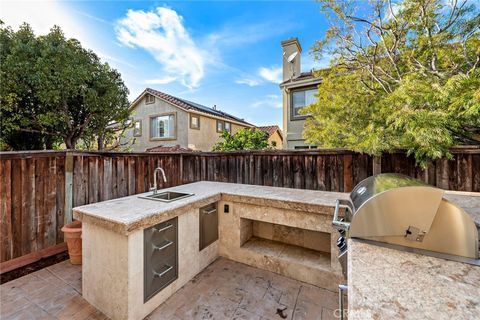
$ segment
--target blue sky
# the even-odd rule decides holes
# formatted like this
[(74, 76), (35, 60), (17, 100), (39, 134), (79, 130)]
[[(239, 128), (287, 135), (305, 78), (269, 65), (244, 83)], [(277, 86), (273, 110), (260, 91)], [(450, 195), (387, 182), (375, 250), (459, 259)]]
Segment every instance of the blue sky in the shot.
[(212, 1), (208, 2), (192, 1), (77, 1), (45, 2), (1, 1), (0, 17), (6, 24), (16, 28), (23, 21), (30, 23), (37, 34), (45, 34), (54, 23), (61, 26), (67, 36), (79, 39), (85, 47), (92, 49), (105, 61), (120, 71), (133, 99), (148, 86), (162, 91), (209, 106), (217, 105), (220, 109), (238, 116), (258, 125), (282, 124), (281, 93), (278, 84), (281, 74), (282, 55), (280, 41), (294, 36), (298, 37), (303, 48), (302, 59), (302, 72), (326, 65), (326, 62), (314, 62), (309, 52), (314, 42), (322, 37), (327, 26), (318, 4), (313, 1), (270, 1), (256, 2)]

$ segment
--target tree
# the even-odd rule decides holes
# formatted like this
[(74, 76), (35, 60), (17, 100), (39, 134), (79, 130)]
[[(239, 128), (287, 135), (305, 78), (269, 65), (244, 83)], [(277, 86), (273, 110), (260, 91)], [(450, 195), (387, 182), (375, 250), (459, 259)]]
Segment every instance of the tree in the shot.
[(268, 149), (268, 135), (264, 132), (256, 128), (244, 128), (236, 132), (234, 135), (226, 130), (223, 131), (218, 142), (213, 146), (213, 151), (226, 151), (249, 150), (261, 150)]
[(90, 50), (84, 49), (76, 39), (66, 39), (60, 28), (55, 25), (47, 35), (36, 37), (28, 24), (23, 24), (16, 33), (9, 27), (0, 29), (1, 53), (1, 76), (0, 80), (2, 131), (1, 140), (15, 149), (47, 148), (55, 142), (63, 141), (68, 149), (74, 149), (79, 139), (91, 139), (98, 136), (101, 145), (109, 130), (107, 124), (115, 122), (124, 123), (129, 115), (128, 90), (123, 82), (119, 73), (104, 63)]
[(418, 164), (425, 167), (430, 160), (446, 156), (450, 157), (449, 148), (458, 143), (480, 143), (480, 68), (480, 15), (473, 1), (407, 0), (396, 2), (389, 0), (380, 0), (361, 2), (362, 8), (355, 7), (356, 1), (320, 0), (322, 10), (331, 22), (332, 27), (327, 30), (325, 37), (314, 46), (313, 53), (318, 58), (330, 56), (332, 60), (331, 67), (318, 73), (323, 80), (319, 87), (316, 103), (303, 109), (302, 113), (311, 115), (305, 124), (304, 136), (308, 142), (324, 147), (347, 147), (358, 151), (375, 154), (400, 148), (415, 156)]

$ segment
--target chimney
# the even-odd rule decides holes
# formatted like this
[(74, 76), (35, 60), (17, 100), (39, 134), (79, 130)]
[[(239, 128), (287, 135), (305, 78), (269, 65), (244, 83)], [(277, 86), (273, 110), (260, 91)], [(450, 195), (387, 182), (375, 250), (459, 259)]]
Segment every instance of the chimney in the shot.
[[(301, 53), (302, 49), (299, 42), (297, 37), (296, 37), (281, 41), (283, 59), (283, 81), (285, 81), (295, 77), (299, 76), (301, 71)], [(297, 52), (296, 57), (293, 53)], [(288, 61), (290, 57), (290, 62)]]
[(213, 110), (217, 110), (217, 106), (215, 104), (213, 107)]

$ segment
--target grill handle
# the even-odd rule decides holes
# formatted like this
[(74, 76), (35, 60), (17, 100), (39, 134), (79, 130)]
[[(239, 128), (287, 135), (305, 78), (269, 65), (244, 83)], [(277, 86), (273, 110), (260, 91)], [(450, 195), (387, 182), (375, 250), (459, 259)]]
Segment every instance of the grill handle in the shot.
[(347, 205), (345, 200), (343, 201), (339, 199), (337, 199), (335, 205), (334, 215), (332, 223), (332, 225), (338, 229), (348, 230), (350, 223), (342, 221), (339, 220), (339, 212), (340, 208), (344, 208), (350, 211), (350, 207)]
[(348, 287), (349, 286), (340, 284), (338, 287), (339, 289), (339, 293), (338, 297), (339, 301), (340, 316), (340, 320), (344, 320), (345, 318), (344, 305), (343, 300), (343, 296), (344, 292), (348, 290)]

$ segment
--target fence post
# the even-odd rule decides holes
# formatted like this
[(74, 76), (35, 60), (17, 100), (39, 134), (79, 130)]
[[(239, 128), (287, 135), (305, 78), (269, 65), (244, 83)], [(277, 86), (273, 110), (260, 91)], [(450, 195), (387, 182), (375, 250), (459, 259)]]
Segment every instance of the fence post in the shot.
[(374, 156), (373, 159), (373, 166), (372, 164), (373, 170), (373, 175), (380, 174), (382, 172), (381, 165), (381, 156)]
[(71, 151), (67, 151), (65, 155), (65, 189), (64, 212), (64, 224), (71, 223), (73, 219), (72, 215), (73, 197), (73, 154)]

